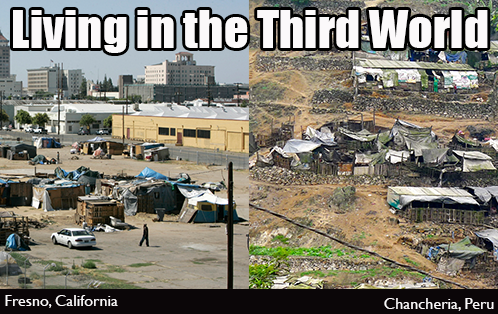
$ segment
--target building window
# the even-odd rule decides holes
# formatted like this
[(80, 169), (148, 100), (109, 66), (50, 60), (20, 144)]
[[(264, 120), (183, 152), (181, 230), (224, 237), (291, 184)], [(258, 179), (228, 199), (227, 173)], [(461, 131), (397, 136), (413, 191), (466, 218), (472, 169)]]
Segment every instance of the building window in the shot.
[(200, 138), (210, 139), (210, 130), (197, 130), (197, 137)]
[(169, 128), (159, 127), (159, 135), (170, 135)]
[(175, 136), (176, 134), (176, 129), (174, 128), (170, 128), (170, 134), (171, 136)]
[(194, 129), (184, 129), (184, 134), (183, 132), (184, 137), (191, 137), (195, 138), (196, 136), (196, 130)]

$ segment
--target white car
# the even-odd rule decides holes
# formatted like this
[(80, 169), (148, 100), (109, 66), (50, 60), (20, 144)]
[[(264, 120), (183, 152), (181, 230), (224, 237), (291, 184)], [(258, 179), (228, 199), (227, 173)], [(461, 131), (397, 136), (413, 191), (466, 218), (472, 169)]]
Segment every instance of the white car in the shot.
[(52, 234), (51, 237), (53, 244), (60, 244), (67, 245), (69, 249), (77, 247), (90, 247), (96, 245), (96, 240), (95, 236), (86, 230), (81, 228), (65, 228), (57, 232)]

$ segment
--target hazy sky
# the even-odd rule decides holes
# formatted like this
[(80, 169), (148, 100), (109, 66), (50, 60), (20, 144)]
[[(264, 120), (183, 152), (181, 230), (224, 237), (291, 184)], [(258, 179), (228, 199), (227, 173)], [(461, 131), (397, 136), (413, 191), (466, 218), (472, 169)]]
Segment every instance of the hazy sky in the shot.
[[(119, 74), (131, 74), (135, 77), (144, 74), (144, 66), (159, 63), (168, 60), (174, 60), (176, 52), (187, 51), (182, 45), (182, 26), (180, 22), (183, 11), (188, 10), (196, 10), (200, 7), (210, 7), (213, 14), (217, 14), (224, 18), (232, 14), (238, 14), (248, 17), (249, 4), (247, 0), (210, 0), (206, 1), (184, 0), (177, 1), (165, 0), (122, 1), (96, 0), (75, 1), (63, 0), (18, 0), (11, 3), (16, 7), (22, 7), (26, 9), (26, 19), (28, 19), (28, 10), (32, 7), (42, 7), (46, 14), (62, 14), (65, 7), (76, 7), (80, 14), (95, 14), (103, 17), (108, 14), (125, 14), (129, 16), (129, 50), (121, 56), (110, 56), (101, 51), (11, 51), (11, 73), (17, 75), (17, 80), (23, 81), (23, 86), (27, 86), (27, 69), (37, 68), (50, 65), (52, 59), (56, 63), (63, 63), (64, 69), (82, 69), (85, 77), (92, 80), (102, 80), (105, 74), (113, 80), (114, 85), (117, 85)], [(176, 18), (177, 38), (177, 51), (135, 51), (134, 26), (135, 7), (148, 7), (152, 14), (169, 14)], [(188, 51), (193, 53), (198, 65), (214, 65), (216, 81), (222, 83), (248, 83), (248, 48), (241, 51), (233, 51), (226, 49), (219, 51)], [(10, 7), (4, 7), (0, 11), (0, 29), (5, 37), (10, 40)], [(29, 31), (24, 35), (29, 36)]]

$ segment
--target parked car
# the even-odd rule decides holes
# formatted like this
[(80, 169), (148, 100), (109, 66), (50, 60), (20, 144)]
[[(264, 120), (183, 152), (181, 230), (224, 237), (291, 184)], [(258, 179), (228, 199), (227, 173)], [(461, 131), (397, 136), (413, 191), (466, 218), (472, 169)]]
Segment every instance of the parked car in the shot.
[(58, 232), (52, 233), (51, 237), (53, 244), (58, 244), (67, 245), (69, 249), (77, 247), (90, 247), (96, 245), (96, 240), (95, 236), (88, 231), (84, 229), (80, 228), (64, 228)]
[(32, 126), (28, 126), (23, 130), (27, 133), (33, 133), (33, 129)]
[(11, 131), (11, 128), (6, 126), (3, 126), (2, 129), (4, 131)]
[(33, 133), (38, 134), (47, 134), (47, 130), (44, 128), (42, 128), (38, 127), (34, 129), (33, 132)]
[(98, 135), (109, 135), (110, 133), (108, 129), (100, 129), (95, 133)]
[(77, 134), (80, 135), (88, 135), (89, 133), (87, 129), (85, 129), (81, 128), (78, 132)]

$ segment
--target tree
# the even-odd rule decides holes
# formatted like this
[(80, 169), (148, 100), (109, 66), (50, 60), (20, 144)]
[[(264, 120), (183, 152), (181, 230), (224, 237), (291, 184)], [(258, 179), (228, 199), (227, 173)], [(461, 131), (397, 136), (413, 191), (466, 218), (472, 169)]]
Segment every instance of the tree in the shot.
[(1, 116), (0, 114), (0, 119), (2, 122), (6, 122), (10, 121), (10, 118), (6, 112), (5, 109), (2, 109)]
[(80, 93), (79, 98), (82, 99), (86, 97), (87, 95), (87, 82), (86, 78), (83, 77), (82, 80), (82, 82), (80, 86)]
[(44, 127), (50, 120), (50, 119), (47, 113), (37, 113), (32, 119), (32, 123), (35, 124), (39, 126), (43, 126)]
[(83, 115), (79, 122), (79, 125), (82, 126), (86, 126), (87, 128), (88, 129), (90, 125), (91, 125), (96, 122), (96, 120), (93, 116), (89, 114), (84, 114), (86, 115)]
[(21, 110), (18, 111), (14, 119), (15, 119), (16, 122), (21, 125), (30, 124), (32, 123), (32, 118), (28, 112), (21, 109)]
[(112, 123), (113, 117), (114, 116), (110, 115), (105, 119), (104, 119), (103, 123), (104, 127), (110, 128), (112, 127)]

